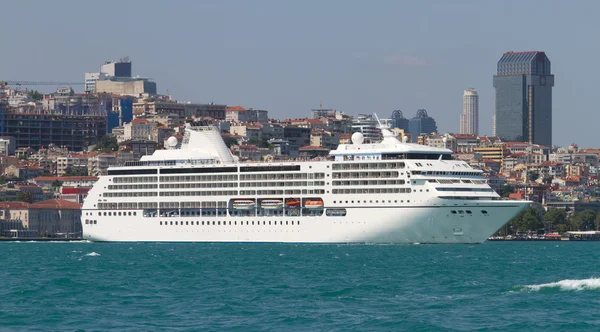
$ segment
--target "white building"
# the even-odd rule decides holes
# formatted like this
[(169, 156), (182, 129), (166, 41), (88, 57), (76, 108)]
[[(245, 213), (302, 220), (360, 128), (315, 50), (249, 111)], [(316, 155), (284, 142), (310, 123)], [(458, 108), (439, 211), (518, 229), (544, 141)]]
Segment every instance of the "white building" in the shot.
[(479, 115), (478, 98), (478, 94), (476, 90), (472, 89), (464, 90), (463, 99), (463, 112), (460, 117), (460, 134), (465, 134), (478, 135), (479, 131)]
[(125, 141), (134, 139), (143, 139), (152, 140), (156, 125), (156, 122), (152, 122), (146, 119), (140, 118), (134, 118), (131, 123), (127, 123), (123, 125), (123, 140)]
[(0, 155), (4, 155), (9, 156), (15, 155), (16, 143), (16, 141), (14, 137), (10, 136), (0, 136)]

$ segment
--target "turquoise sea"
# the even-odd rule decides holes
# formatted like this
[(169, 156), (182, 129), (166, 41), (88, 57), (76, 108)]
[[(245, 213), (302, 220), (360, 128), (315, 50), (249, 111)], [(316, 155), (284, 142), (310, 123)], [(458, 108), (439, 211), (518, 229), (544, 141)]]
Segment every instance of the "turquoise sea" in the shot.
[(354, 245), (264, 244), (186, 244), (27, 243), (0, 243), (0, 330), (133, 331), (436, 331), (444, 330), (459, 331), (600, 331), (600, 256), (600, 242), (498, 242), (475, 245)]

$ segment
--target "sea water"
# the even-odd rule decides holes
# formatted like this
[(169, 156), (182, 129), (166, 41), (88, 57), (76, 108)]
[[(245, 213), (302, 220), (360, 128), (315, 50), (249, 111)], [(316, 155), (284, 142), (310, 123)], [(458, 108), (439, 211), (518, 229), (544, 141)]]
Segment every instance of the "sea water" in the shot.
[(600, 242), (498, 242), (475, 245), (376, 245), (259, 244), (47, 243), (17, 243), (0, 243), (0, 330), (40, 330), (101, 331), (105, 330), (156, 331), (168, 330), (227, 331), (432, 331), (445, 330), (600, 331), (599, 303), (600, 299)]

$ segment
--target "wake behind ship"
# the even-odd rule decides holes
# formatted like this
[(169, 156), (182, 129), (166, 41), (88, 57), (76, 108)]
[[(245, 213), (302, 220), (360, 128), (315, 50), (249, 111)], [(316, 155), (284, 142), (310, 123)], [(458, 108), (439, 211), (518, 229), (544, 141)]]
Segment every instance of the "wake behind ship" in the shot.
[(360, 132), (352, 135), (352, 144), (343, 144), (329, 153), (333, 160), (255, 163), (241, 163), (225, 145), (217, 128), (207, 121), (187, 123), (181, 148), (176, 148), (177, 140), (173, 137), (168, 140), (170, 149), (155, 151), (153, 155), (142, 157), (139, 162), (131, 162), (122, 167), (110, 167), (106, 176), (101, 176), (89, 193), (83, 205), (82, 220), (84, 238), (94, 241), (197, 242), (409, 243), (481, 243), (532, 202), (502, 200), (486, 182), (481, 171), (471, 168), (466, 162), (452, 159), (450, 150), (406, 143), (397, 139), (392, 132), (382, 126), (383, 141), (366, 145)]

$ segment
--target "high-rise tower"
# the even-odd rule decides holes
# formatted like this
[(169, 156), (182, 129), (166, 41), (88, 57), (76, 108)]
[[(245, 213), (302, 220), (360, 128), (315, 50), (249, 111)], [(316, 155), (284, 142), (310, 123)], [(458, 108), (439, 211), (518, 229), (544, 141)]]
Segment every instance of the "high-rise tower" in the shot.
[(552, 147), (552, 88), (554, 84), (554, 77), (551, 73), (551, 63), (544, 52), (536, 51), (529, 52), (506, 52), (497, 63), (497, 73), (492, 80), (496, 91), (495, 106), (495, 123), (496, 135), (506, 141), (522, 141)]
[(477, 90), (471, 88), (464, 91), (463, 98), (463, 112), (460, 117), (460, 134), (479, 135), (479, 102)]

